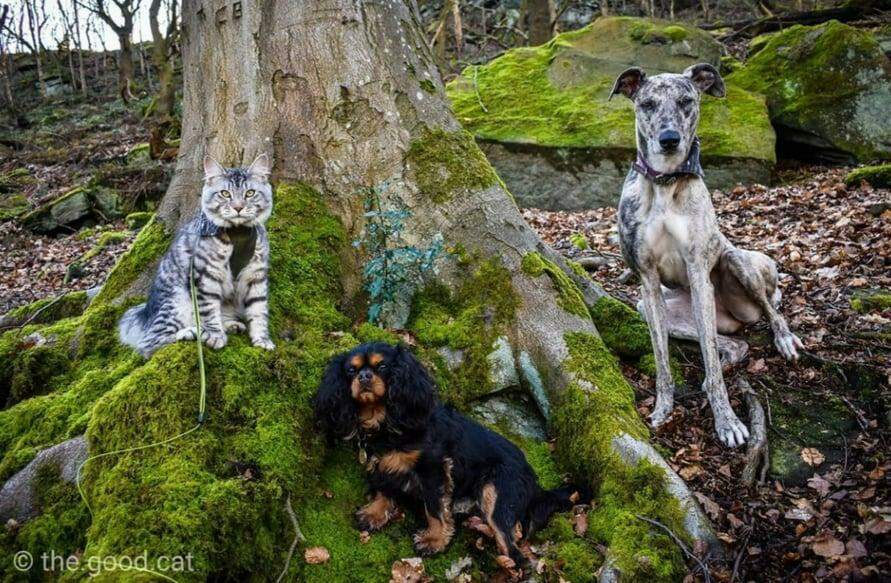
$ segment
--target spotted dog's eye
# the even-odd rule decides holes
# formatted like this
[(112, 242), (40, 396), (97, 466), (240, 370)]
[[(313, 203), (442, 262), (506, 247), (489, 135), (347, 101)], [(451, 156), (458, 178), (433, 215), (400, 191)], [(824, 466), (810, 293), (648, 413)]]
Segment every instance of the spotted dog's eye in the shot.
[(687, 108), (688, 107), (693, 103), (693, 99), (689, 97), (684, 97), (678, 100), (678, 105), (683, 108)]
[(640, 105), (641, 109), (647, 111), (651, 111), (655, 109), (657, 105), (655, 101), (651, 99), (643, 100)]
[(254, 196), (256, 192), (252, 189), (245, 191), (245, 196), (246, 198), (250, 198)]
[(221, 192), (220, 190), (220, 195), (224, 198), (228, 199), (231, 198), (231, 193), (227, 190), (222, 190)]

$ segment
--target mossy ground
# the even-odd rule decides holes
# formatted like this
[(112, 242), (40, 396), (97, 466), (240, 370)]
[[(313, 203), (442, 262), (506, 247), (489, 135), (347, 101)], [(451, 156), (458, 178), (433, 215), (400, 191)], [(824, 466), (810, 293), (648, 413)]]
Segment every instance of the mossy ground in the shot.
[[(679, 72), (686, 66), (707, 58), (676, 56), (654, 40), (696, 44), (703, 55), (712, 56), (717, 66), (720, 54), (713, 46), (714, 41), (692, 27), (681, 27), (640, 19), (617, 17), (599, 19), (584, 29), (562, 34), (543, 46), (513, 49), (485, 65), (467, 67), (460, 77), (448, 84), (447, 92), (459, 121), (478, 138), (491, 141), (559, 147), (635, 150), (634, 114), (630, 102), (624, 99), (607, 100), (616, 75), (631, 62), (647, 66), (647, 62), (656, 62), (663, 67), (649, 68), (650, 75), (666, 71)], [(771, 164), (775, 161), (774, 136), (763, 98), (731, 85), (725, 100), (704, 96), (699, 131), (705, 156), (717, 158), (748, 158)], [(619, 60), (612, 63), (610, 54)]]

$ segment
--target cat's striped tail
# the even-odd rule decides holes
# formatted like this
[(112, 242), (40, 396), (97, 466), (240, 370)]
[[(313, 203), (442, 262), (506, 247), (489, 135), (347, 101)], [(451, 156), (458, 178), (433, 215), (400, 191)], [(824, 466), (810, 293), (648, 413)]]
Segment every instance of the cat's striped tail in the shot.
[(128, 345), (141, 352), (142, 350), (140, 345), (144, 337), (145, 333), (144, 325), (145, 323), (144, 313), (146, 305), (141, 304), (131, 308), (125, 312), (119, 323), (119, 336), (121, 343)]

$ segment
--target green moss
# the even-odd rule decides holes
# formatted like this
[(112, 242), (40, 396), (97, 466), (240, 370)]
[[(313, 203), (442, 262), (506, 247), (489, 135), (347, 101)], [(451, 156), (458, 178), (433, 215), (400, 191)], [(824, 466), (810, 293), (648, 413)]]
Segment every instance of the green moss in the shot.
[[(616, 77), (629, 62), (642, 66), (650, 73), (677, 72), (697, 62), (708, 61), (717, 66), (721, 55), (721, 46), (703, 32), (691, 27), (625, 17), (601, 18), (581, 30), (561, 34), (543, 46), (512, 49), (485, 65), (467, 67), (460, 77), (447, 84), (447, 92), (458, 120), (479, 139), (508, 143), (575, 148), (595, 148), (607, 151), (633, 151), (635, 147), (634, 113), (631, 103), (624, 99), (606, 100)], [(745, 158), (772, 164), (775, 160), (774, 135), (763, 98), (731, 85), (726, 100), (703, 96), (699, 133), (706, 158)], [(677, 28), (685, 31), (688, 47), (681, 51), (666, 51), (663, 44), (643, 40), (679, 36)]]
[[(656, 378), (656, 366), (654, 353), (650, 352), (641, 356), (636, 364), (636, 368), (641, 372), (653, 378)], [(676, 386), (682, 386), (685, 381), (681, 367), (677, 360), (673, 356), (669, 356), (669, 366), (672, 379)]]
[(28, 199), (23, 194), (0, 194), (0, 220), (4, 220), (18, 217), (24, 214), (29, 210), (30, 206)]
[(659, 581), (674, 581), (684, 572), (683, 561), (675, 545), (666, 534), (655, 531), (634, 516), (641, 515), (658, 520), (677, 533), (683, 533), (683, 514), (676, 500), (666, 492), (664, 471), (645, 462), (633, 467), (625, 465), (612, 450), (612, 438), (623, 433), (645, 440), (648, 434), (635, 409), (633, 390), (622, 375), (615, 360), (602, 340), (596, 336), (582, 333), (571, 333), (564, 336), (570, 355), (564, 366), (577, 379), (555, 396), (552, 423), (557, 445), (557, 459), (574, 475), (588, 477), (597, 487), (596, 506), (589, 516), (589, 536), (608, 547), (617, 566), (628, 580), (653, 579)]
[(474, 141), (473, 136), (464, 130), (449, 132), (438, 128), (434, 130), (424, 129), (419, 137), (413, 140), (406, 156), (407, 167), (413, 172), (420, 191), (436, 203), (446, 202), (457, 196), (476, 190), (483, 190), (500, 182), (497, 175)]
[(874, 311), (880, 312), (891, 309), (891, 292), (883, 290), (868, 290), (870, 291), (858, 292), (851, 298), (850, 303), (853, 310), (860, 313), (866, 313)]
[(865, 161), (889, 156), (887, 118), (890, 113), (888, 102), (889, 82), (887, 60), (876, 39), (868, 32), (834, 21), (830, 21), (816, 26), (792, 26), (765, 39), (763, 48), (749, 58), (744, 67), (727, 78), (728, 83), (766, 95), (772, 121), (777, 125), (813, 134), (832, 146)]
[(58, 298), (50, 298), (42, 299), (26, 305), (17, 307), (10, 311), (2, 317), (3, 326), (14, 326), (23, 324), (27, 321), (32, 324), (44, 324), (79, 315), (86, 309), (89, 299), (85, 291), (78, 291), (65, 294)]
[(426, 92), (432, 94), (436, 94), (436, 88), (434, 83), (429, 79), (424, 79), (419, 82), (421, 88)]
[(153, 218), (140, 232), (130, 249), (123, 255), (109, 274), (101, 290), (94, 300), (93, 305), (102, 305), (118, 298), (133, 284), (140, 275), (151, 267), (162, 255), (166, 250), (171, 240), (171, 236), (160, 222)]
[(605, 296), (598, 299), (596, 303), (591, 307), (590, 313), (599, 333), (610, 350), (621, 356), (636, 359), (652, 352), (652, 347), (647, 324), (636, 311), (622, 302), (609, 296)]
[(891, 188), (891, 163), (887, 163), (873, 166), (866, 166), (854, 169), (846, 175), (845, 182), (848, 186), (857, 187), (863, 180), (875, 188)]
[(398, 335), (388, 330), (367, 322), (363, 322), (356, 330), (355, 335), (358, 341), (363, 343), (384, 342), (395, 345), (403, 341)]
[(579, 232), (575, 232), (571, 234), (569, 239), (571, 244), (578, 249), (583, 250), (589, 249), (588, 241), (584, 234)]
[(140, 229), (150, 221), (154, 214), (154, 213), (146, 211), (137, 211), (129, 214), (124, 218), (128, 229), (132, 230), (136, 230)]
[[(89, 523), (89, 516), (86, 508), (79, 496), (74, 485), (61, 482), (57, 469), (46, 467), (39, 471), (36, 478), (35, 499), (35, 508), (40, 512), (38, 516), (20, 525), (15, 535), (7, 529), (0, 530), (0, 549), (14, 549), (29, 552), (38, 562), (44, 553), (54, 552), (55, 556), (65, 559), (83, 548)], [(20, 577), (4, 577), (3, 581), (43, 581), (41, 570), (35, 567), (27, 578), (13, 566), (13, 552), (0, 554), (0, 572), (10, 575), (14, 573)]]
[[(487, 356), (492, 350), (496, 339), (512, 325), (519, 299), (512, 286), (510, 273), (495, 259), (483, 263), (472, 259), (459, 264), (462, 282), (454, 292), (440, 284), (429, 285), (414, 297), (408, 327), (426, 349), (427, 360), (435, 364), (442, 398), (458, 406), (464, 406), (474, 399), (490, 391), (491, 385)], [(438, 347), (462, 352), (463, 363), (455, 370), (450, 370), (436, 351)]]
[(603, 558), (597, 550), (595, 541), (589, 536), (580, 537), (575, 534), (569, 513), (555, 515), (551, 520), (547, 528), (536, 534), (535, 541), (539, 543), (547, 543), (544, 556), (546, 575), (553, 574), (565, 580), (575, 583), (584, 583), (597, 581), (597, 571), (603, 562)]
[(578, 287), (566, 273), (559, 266), (544, 258), (539, 252), (528, 252), (523, 257), (521, 266), (524, 273), (533, 277), (538, 277), (544, 274), (548, 275), (557, 291), (557, 301), (561, 308), (568, 312), (586, 319), (590, 317), (588, 310), (581, 292)]
[(128, 233), (121, 231), (106, 231), (101, 234), (98, 240), (78, 261), (80, 263), (85, 263), (99, 254), (108, 246), (123, 242), (127, 240), (129, 236)]

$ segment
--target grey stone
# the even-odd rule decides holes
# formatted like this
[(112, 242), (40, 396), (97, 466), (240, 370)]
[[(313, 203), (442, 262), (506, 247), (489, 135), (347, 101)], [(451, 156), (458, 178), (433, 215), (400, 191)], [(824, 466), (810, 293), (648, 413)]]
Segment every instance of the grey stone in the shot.
[(516, 364), (510, 344), (505, 336), (497, 338), (493, 351), (487, 355), (487, 359), (490, 369), (490, 379), (492, 383), (492, 393), (513, 387), (518, 387), (520, 383)]
[(546, 421), (539, 412), (537, 406), (528, 394), (520, 390), (514, 390), (496, 394), (474, 404), (471, 410), (471, 414), (486, 424), (498, 428), (502, 428), (520, 437), (537, 440), (547, 440)]

